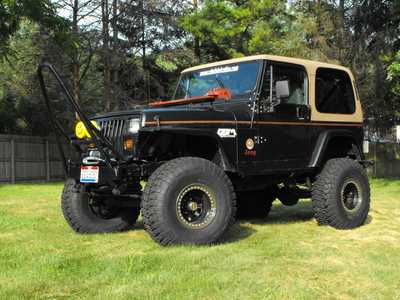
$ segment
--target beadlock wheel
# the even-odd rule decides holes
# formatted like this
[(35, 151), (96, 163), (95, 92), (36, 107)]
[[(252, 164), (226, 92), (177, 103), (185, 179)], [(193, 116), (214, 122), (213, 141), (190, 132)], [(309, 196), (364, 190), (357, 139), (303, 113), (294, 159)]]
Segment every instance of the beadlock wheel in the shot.
[(370, 206), (370, 188), (367, 175), (365, 169), (357, 161), (346, 158), (336, 158), (328, 161), (317, 178), (313, 185), (312, 192), (312, 202), (315, 217), (319, 225), (329, 225), (338, 229), (351, 229), (362, 225), (366, 221)]
[(343, 186), (341, 193), (341, 199), (343, 207), (348, 213), (353, 213), (357, 211), (361, 206), (362, 202), (362, 198), (361, 189), (358, 183), (355, 181), (351, 179), (347, 179)]
[(236, 212), (236, 199), (232, 184), (223, 170), (208, 160), (194, 157), (185, 157), (172, 160), (161, 165), (150, 177), (145, 187), (142, 202), (142, 210), (143, 222), (146, 230), (154, 240), (162, 245), (185, 244), (212, 244), (218, 242), (233, 222)]
[(184, 188), (179, 194), (176, 205), (177, 209), (177, 213), (178, 217), (182, 224), (192, 229), (199, 229), (203, 228), (207, 226), (212, 222), (215, 217), (217, 209), (217, 206), (214, 192), (210, 190), (207, 186), (200, 184), (193, 184)]

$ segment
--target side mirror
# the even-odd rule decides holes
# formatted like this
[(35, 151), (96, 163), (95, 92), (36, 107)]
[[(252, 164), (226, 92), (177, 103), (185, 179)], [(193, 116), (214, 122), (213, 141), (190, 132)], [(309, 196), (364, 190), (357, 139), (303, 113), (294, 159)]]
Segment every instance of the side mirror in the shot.
[(285, 81), (276, 81), (276, 94), (277, 98), (281, 99), (282, 98), (286, 98), (290, 96), (289, 87), (289, 81), (287, 80), (283, 80)]

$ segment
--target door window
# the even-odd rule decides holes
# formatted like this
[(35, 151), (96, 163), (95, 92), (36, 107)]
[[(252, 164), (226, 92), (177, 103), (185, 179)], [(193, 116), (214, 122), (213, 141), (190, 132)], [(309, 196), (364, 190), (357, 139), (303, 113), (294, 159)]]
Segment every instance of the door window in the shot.
[(262, 108), (260, 112), (275, 111), (274, 107), (279, 109), (279, 107), (306, 105), (308, 104), (308, 80), (307, 75), (303, 68), (296, 66), (290, 66), (278, 64), (271, 64), (268, 65), (264, 74), (264, 79), (261, 94), (261, 98)]

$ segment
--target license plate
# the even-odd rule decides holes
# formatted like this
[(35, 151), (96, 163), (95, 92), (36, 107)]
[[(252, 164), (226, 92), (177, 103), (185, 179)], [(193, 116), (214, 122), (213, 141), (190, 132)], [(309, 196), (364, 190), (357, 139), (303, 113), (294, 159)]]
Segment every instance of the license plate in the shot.
[(80, 182), (85, 183), (98, 183), (99, 175), (99, 167), (97, 166), (81, 166)]

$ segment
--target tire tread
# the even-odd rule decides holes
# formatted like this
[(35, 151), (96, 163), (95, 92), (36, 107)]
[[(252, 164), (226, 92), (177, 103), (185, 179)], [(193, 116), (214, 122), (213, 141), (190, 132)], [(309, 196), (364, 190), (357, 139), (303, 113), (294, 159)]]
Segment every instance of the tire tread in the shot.
[[(370, 188), (368, 182), (368, 178), (365, 169), (357, 162), (351, 159), (345, 158), (335, 158), (327, 161), (321, 172), (317, 177), (312, 189), (312, 203), (315, 219), (319, 225), (329, 225), (338, 229), (348, 229), (357, 227), (363, 224), (368, 214), (370, 203)], [(357, 220), (349, 220), (351, 219), (341, 217), (337, 212), (337, 206), (335, 186), (337, 186), (338, 175), (350, 168), (358, 173), (367, 181), (365, 193), (367, 205)]]
[(149, 233), (153, 240), (164, 246), (180, 243), (179, 237), (175, 236), (173, 232), (165, 225), (161, 210), (161, 204), (158, 196), (162, 193), (163, 186), (171, 184), (171, 180), (175, 177), (175, 174), (180, 172), (182, 166), (190, 166), (194, 168), (201, 168), (202, 171), (211, 173), (220, 178), (229, 189), (232, 208), (231, 214), (226, 216), (226, 226), (213, 236), (210, 236), (211, 243), (217, 242), (230, 225), (234, 223), (236, 212), (236, 199), (232, 183), (222, 169), (211, 162), (202, 158), (192, 157), (184, 157), (175, 159), (165, 163), (153, 172), (148, 181), (144, 190), (142, 204), (141, 204), (144, 228)]
[(79, 206), (77, 206), (75, 202), (81, 199), (74, 199), (79, 193), (79, 184), (76, 184), (75, 180), (68, 178), (65, 183), (61, 198), (61, 209), (65, 219), (69, 225), (75, 232), (84, 234), (87, 233), (106, 233), (124, 231), (132, 229), (141, 211), (137, 209), (131, 210), (132, 213), (129, 221), (121, 218), (119, 218), (111, 224), (107, 224), (107, 226), (102, 226), (98, 223), (90, 222), (83, 216), (82, 211), (79, 210)]

